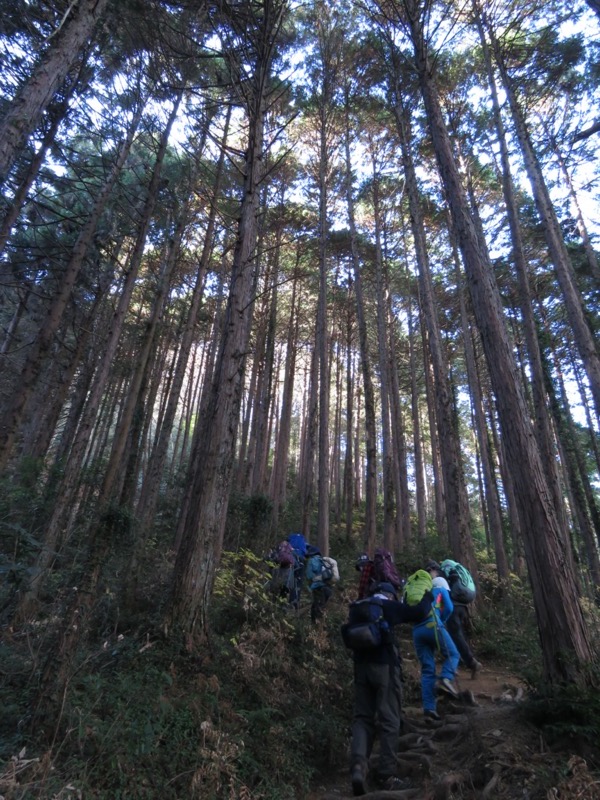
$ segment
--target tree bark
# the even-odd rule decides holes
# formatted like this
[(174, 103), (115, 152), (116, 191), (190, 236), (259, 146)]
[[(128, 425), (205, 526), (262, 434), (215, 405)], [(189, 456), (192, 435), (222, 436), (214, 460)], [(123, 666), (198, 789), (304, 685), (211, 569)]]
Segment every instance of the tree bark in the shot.
[[(56, 543), (66, 526), (66, 518), (76, 510), (75, 498), (85, 455), (89, 448), (92, 429), (97, 420), (98, 411), (112, 366), (142, 259), (144, 247), (158, 192), (162, 167), (172, 124), (175, 119), (179, 101), (174, 106), (161, 139), (135, 244), (129, 260), (129, 267), (101, 359), (94, 378), (94, 384), (78, 427), (77, 434), (65, 465), (60, 495), (57, 499), (45, 533), (44, 546), (36, 558), (33, 581), (22, 596), (16, 614), (17, 619), (23, 619), (30, 610), (37, 597), (43, 577), (54, 559)], [(91, 556), (94, 563), (96, 555)]]
[(509, 567), (504, 544), (504, 536), (499, 494), (493, 470), (493, 461), (484, 413), (479, 377), (472, 334), (468, 318), (463, 289), (459, 282), (460, 305), (465, 358), (471, 393), (475, 422), (475, 427), (480, 454), (482, 477), (490, 536), (493, 544), (497, 572), (500, 583), (506, 583), (509, 577)]
[(356, 301), (357, 324), (363, 383), (365, 408), (366, 496), (365, 521), (365, 539), (373, 548), (376, 537), (377, 471), (377, 440), (374, 391), (373, 386), (371, 360), (369, 350), (363, 286), (357, 242), (353, 190), (353, 180), (350, 147), (349, 101), (349, 88), (345, 88), (345, 126), (344, 137), (346, 202), (350, 235), (350, 247), (354, 281), (354, 289)]
[(567, 315), (574, 335), (577, 348), (587, 373), (594, 402), (597, 420), (600, 421), (600, 354), (597, 342), (585, 315), (583, 300), (574, 279), (572, 266), (556, 214), (544, 178), (542, 170), (532, 144), (530, 134), (512, 82), (502, 56), (499, 45), (488, 25), (492, 46), (502, 79), (502, 84), (508, 99), (517, 137), (519, 142), (537, 210), (541, 221), (546, 242), (563, 296)]
[(426, 490), (425, 486), (424, 463), (421, 436), (421, 427), (419, 405), (419, 396), (417, 376), (417, 363), (415, 351), (415, 335), (413, 329), (412, 302), (409, 297), (408, 322), (408, 330), (410, 354), (412, 421), (416, 503), (417, 515), (417, 530), (419, 539), (424, 539), (427, 531)]
[(446, 521), (449, 545), (456, 559), (467, 564), (472, 571), (477, 572), (470, 532), (468, 500), (461, 454), (455, 425), (453, 398), (448, 379), (448, 366), (440, 331), (427, 250), (422, 212), (420, 206), (419, 193), (414, 163), (410, 146), (410, 111), (402, 99), (402, 92), (396, 72), (394, 86), (394, 109), (402, 150), (402, 158), (410, 211), (411, 227), (419, 273), (419, 297), (428, 334), (428, 341), (434, 374), (434, 393), (438, 434), (445, 493)]
[(583, 682), (592, 654), (586, 626), (578, 599), (576, 583), (564, 545), (564, 533), (560, 528), (553, 506), (548, 500), (548, 488), (541, 459), (529, 421), (527, 408), (504, 318), (500, 295), (487, 251), (483, 247), (472, 218), (442, 113), (425, 44), (420, 3), (416, 0), (404, 0), (406, 19), (414, 50), (415, 64), (439, 169), (452, 215), (453, 224), (465, 266), (473, 309), (482, 338), (490, 375), (496, 398), (509, 467), (515, 474), (515, 493), (519, 506), (526, 554), (542, 648), (545, 678), (551, 685), (564, 681)]
[(391, 429), (391, 413), (389, 367), (390, 361), (388, 349), (389, 329), (387, 312), (389, 305), (386, 289), (382, 248), (380, 187), (375, 152), (372, 156), (373, 182), (373, 205), (375, 236), (376, 300), (378, 356), (381, 406), (381, 453), (383, 488), (383, 543), (385, 548), (394, 553), (397, 543), (394, 508), (394, 495), (395, 485), (393, 475), (393, 455)]
[(273, 461), (271, 484), (271, 495), (273, 502), (272, 531), (276, 532), (278, 528), (279, 516), (285, 502), (288, 467), (292, 413), (298, 339), (299, 316), (297, 308), (297, 301), (298, 281), (296, 273), (293, 279), (290, 314), (288, 322), (284, 380), (281, 401), (278, 433)]
[[(248, 141), (245, 153), (245, 170), (239, 224), (232, 265), (230, 288), (219, 355), (216, 362), (209, 401), (200, 423), (204, 435), (200, 447), (201, 455), (192, 479), (192, 494), (194, 501), (188, 508), (182, 543), (177, 553), (169, 612), (170, 622), (189, 637), (194, 635), (199, 621), (205, 634), (207, 627), (206, 612), (209, 604), (216, 568), (220, 558), (230, 490), (245, 364), (251, 319), (252, 295), (256, 285), (256, 268), (257, 215), (259, 211), (260, 185), (264, 175), (263, 152), (268, 83), (274, 46), (285, 6), (277, 1), (265, 0), (260, 5), (261, 15), (255, 16), (256, 9), (251, 9), (254, 28), (249, 34), (254, 48), (254, 64), (246, 104), (248, 119)], [(241, 17), (234, 17), (231, 21), (246, 28)]]
[(79, 55), (82, 48), (93, 32), (94, 28), (106, 9), (109, 0), (80, 0), (71, 5), (68, 19), (63, 22), (47, 50), (41, 57), (29, 78), (19, 89), (7, 112), (0, 123), (0, 185), (3, 184), (12, 166), (29, 137), (38, 125), (42, 114)]
[(108, 178), (96, 199), (92, 210), (78, 237), (63, 275), (58, 292), (53, 299), (45, 320), (29, 353), (18, 382), (19, 389), (15, 394), (0, 426), (0, 472), (5, 468), (10, 457), (26, 404), (35, 388), (37, 378), (48, 356), (55, 335), (59, 327), (99, 221), (110, 194), (125, 162), (141, 117), (142, 107), (140, 106), (135, 114), (126, 136), (121, 146)]
[[(154, 514), (158, 497), (158, 487), (165, 463), (170, 439), (188, 363), (204, 289), (204, 281), (209, 261), (214, 245), (214, 235), (217, 212), (217, 204), (220, 192), (225, 155), (225, 144), (227, 139), (232, 106), (228, 106), (210, 204), (210, 209), (189, 310), (181, 335), (178, 355), (168, 400), (160, 428), (160, 432), (150, 458), (136, 508), (136, 513), (141, 531), (146, 531)], [(200, 152), (204, 149), (201, 145)]]

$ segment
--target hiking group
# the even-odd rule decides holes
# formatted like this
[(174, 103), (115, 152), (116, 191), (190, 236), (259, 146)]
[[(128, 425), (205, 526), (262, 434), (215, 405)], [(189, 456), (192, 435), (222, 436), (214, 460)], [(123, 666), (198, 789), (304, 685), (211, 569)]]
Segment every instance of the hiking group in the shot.
[[(348, 619), (341, 629), (343, 642), (352, 653), (354, 670), (354, 704), (351, 737), (350, 770), (354, 796), (367, 792), (367, 780), (376, 788), (388, 790), (408, 788), (407, 783), (396, 774), (397, 755), (402, 725), (402, 659), (393, 628), (402, 623), (411, 624), (413, 643), (421, 670), (421, 696), (425, 722), (436, 724), (441, 718), (436, 705), (439, 692), (457, 699), (461, 697), (454, 681), (461, 658), (473, 678), (482, 666), (472, 653), (465, 630), (468, 619), (468, 605), (475, 599), (475, 586), (469, 571), (460, 563), (447, 559), (440, 563), (430, 560), (405, 580), (401, 580), (390, 552), (379, 547), (372, 558), (362, 552), (355, 565), (359, 573), (357, 599), (350, 604)], [(306, 578), (311, 595), (310, 617), (314, 624), (319, 621), (332, 594), (332, 585), (340, 579), (336, 559), (322, 555), (318, 547), (308, 544), (302, 533), (292, 533), (272, 550), (267, 559), (273, 566), (268, 586), (273, 596), (285, 600), (287, 608), (298, 610), (303, 585)], [(379, 756), (377, 765), (370, 766), (369, 762), (376, 736), (379, 740)]]
[(332, 594), (332, 584), (339, 580), (339, 570), (336, 560), (328, 556), (323, 556), (317, 546), (309, 544), (302, 533), (292, 533), (272, 550), (266, 559), (274, 565), (272, 575), (269, 581), (269, 590), (274, 596), (286, 599), (288, 607), (298, 611), (304, 578), (307, 579), (311, 596), (311, 620), (316, 623), (323, 615), (324, 609)]
[[(358, 599), (350, 605), (348, 620), (341, 628), (343, 641), (352, 652), (354, 664), (354, 705), (350, 762), (352, 788), (354, 796), (366, 794), (368, 781), (376, 788), (388, 790), (408, 788), (410, 783), (396, 775), (396, 761), (402, 725), (402, 663), (393, 628), (402, 623), (411, 623), (414, 648), (420, 664), (422, 704), (426, 722), (436, 722), (441, 719), (437, 709), (437, 696), (440, 691), (455, 698), (461, 697), (454, 681), (461, 657), (473, 678), (481, 666), (471, 651), (465, 632), (465, 621), (468, 617), (467, 605), (475, 599), (475, 586), (468, 570), (460, 564), (449, 559), (440, 563), (431, 561), (408, 577), (405, 582), (401, 581), (389, 552), (379, 548), (372, 559), (363, 553), (355, 564), (359, 572)], [(376, 735), (379, 739), (379, 757), (377, 765), (370, 768), (369, 762)], [(439, 675), (435, 672), (438, 656), (441, 663)]]

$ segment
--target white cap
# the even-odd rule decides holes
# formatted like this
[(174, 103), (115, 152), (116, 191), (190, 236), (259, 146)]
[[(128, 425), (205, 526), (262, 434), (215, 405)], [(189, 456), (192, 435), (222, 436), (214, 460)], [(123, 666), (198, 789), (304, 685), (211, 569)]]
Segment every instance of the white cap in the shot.
[(437, 577), (433, 578), (432, 584), (433, 588), (443, 588), (450, 592), (449, 584), (446, 579), (442, 575)]

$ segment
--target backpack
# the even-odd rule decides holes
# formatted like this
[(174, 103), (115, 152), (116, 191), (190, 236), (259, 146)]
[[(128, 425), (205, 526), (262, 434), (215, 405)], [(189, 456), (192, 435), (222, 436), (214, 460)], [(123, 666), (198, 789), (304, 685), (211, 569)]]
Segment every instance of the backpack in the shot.
[(337, 582), (340, 578), (339, 570), (338, 565), (336, 560), (332, 558), (327, 556), (323, 556), (322, 559), (324, 563), (325, 568), (331, 571), (331, 577), (328, 579), (332, 582)]
[(302, 559), (306, 558), (306, 554), (307, 544), (305, 538), (302, 533), (291, 533), (287, 538), (295, 553)]
[(294, 567), (296, 560), (295, 554), (291, 545), (288, 541), (284, 540), (279, 543), (279, 544), (275, 550), (272, 559), (282, 567)]
[(383, 615), (383, 601), (379, 598), (370, 597), (365, 599), (356, 601), (350, 604), (348, 622), (341, 626), (341, 635), (346, 647), (353, 650), (361, 651), (374, 649), (390, 642), (390, 628)]
[(273, 571), (273, 575), (268, 583), (268, 588), (271, 593), (277, 597), (284, 597), (292, 592), (294, 585), (294, 572), (287, 567), (281, 566)]
[(404, 601), (411, 606), (417, 605), (423, 598), (427, 592), (431, 592), (432, 588), (432, 579), (430, 573), (423, 570), (419, 569), (408, 577), (405, 584), (403, 595)]
[(373, 561), (373, 579), (376, 584), (384, 582), (390, 583), (397, 589), (401, 586), (401, 582), (391, 554), (389, 551), (382, 548), (376, 548)]
[(309, 561), (309, 567), (312, 573), (312, 581), (317, 582), (321, 581), (326, 583), (330, 581), (334, 578), (334, 568), (326, 562), (334, 561), (327, 557), (325, 558), (319, 554), (318, 554), (311, 557)]
[(462, 564), (446, 558), (440, 565), (450, 585), (450, 596), (453, 601), (462, 604), (469, 604), (475, 599), (476, 593), (476, 586), (470, 573)]

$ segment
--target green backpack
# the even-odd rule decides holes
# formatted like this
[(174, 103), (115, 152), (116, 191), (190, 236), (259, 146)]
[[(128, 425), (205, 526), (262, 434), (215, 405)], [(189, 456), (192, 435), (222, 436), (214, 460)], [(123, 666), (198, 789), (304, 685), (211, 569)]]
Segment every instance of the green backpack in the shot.
[(476, 586), (470, 573), (462, 564), (446, 558), (440, 565), (450, 585), (450, 595), (453, 602), (464, 604), (469, 604), (476, 598)]
[(426, 593), (432, 591), (432, 579), (430, 574), (424, 570), (419, 569), (407, 578), (403, 593), (403, 597), (406, 603), (411, 606), (416, 605), (421, 601)]

